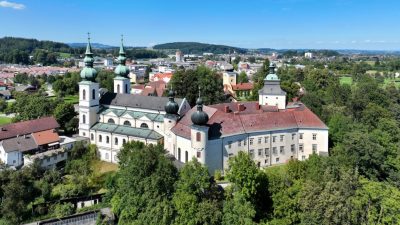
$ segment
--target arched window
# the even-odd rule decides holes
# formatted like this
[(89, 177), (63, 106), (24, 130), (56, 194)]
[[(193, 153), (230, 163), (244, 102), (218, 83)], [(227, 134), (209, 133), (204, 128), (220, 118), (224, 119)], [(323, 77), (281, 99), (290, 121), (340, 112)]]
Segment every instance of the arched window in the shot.
[(127, 126), (131, 126), (131, 125), (130, 121), (126, 120), (127, 121), (124, 121), (123, 125)]
[(199, 142), (201, 141), (201, 134), (202, 133), (198, 132), (196, 134), (196, 141)]
[(128, 93), (128, 84), (125, 84), (125, 93)]
[(145, 123), (143, 123), (139, 126), (142, 128), (148, 128), (148, 125)]
[(91, 133), (91, 138), (92, 142), (94, 139), (94, 135), (95, 134)]
[(95, 89), (92, 89), (92, 98), (94, 101), (96, 96)]
[(107, 123), (114, 124), (115, 124), (115, 121), (111, 118), (109, 118)]
[(86, 100), (86, 91), (87, 90), (83, 89), (82, 94), (82, 99), (85, 100)]
[(109, 136), (106, 136), (106, 142), (107, 144), (111, 141), (110, 140)]
[(118, 145), (118, 139), (119, 138), (115, 137), (115, 145)]
[(117, 88), (117, 93), (120, 93), (120, 85), (118, 83)]
[(185, 163), (189, 162), (188, 161), (188, 151), (185, 151)]
[(84, 113), (82, 116), (82, 123), (85, 124), (86, 122), (86, 115)]
[(181, 150), (182, 149), (178, 148), (178, 161), (181, 161)]
[(99, 135), (98, 139), (99, 137), (99, 142), (102, 142), (102, 135)]

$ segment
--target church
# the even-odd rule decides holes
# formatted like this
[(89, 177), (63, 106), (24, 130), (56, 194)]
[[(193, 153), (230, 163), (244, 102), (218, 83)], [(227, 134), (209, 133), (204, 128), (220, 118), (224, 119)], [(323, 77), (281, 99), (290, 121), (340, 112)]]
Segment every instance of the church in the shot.
[(117, 155), (123, 144), (129, 141), (139, 141), (149, 144), (163, 144), (168, 154), (172, 155), (179, 162), (186, 163), (194, 157), (207, 166), (210, 172), (217, 170), (225, 170), (228, 166), (228, 160), (240, 151), (247, 152), (260, 168), (285, 163), (291, 159), (306, 160), (311, 154), (328, 155), (328, 128), (313, 112), (300, 102), (287, 102), (285, 92), (281, 89), (279, 77), (275, 73), (275, 65), (271, 64), (269, 73), (264, 80), (264, 86), (259, 92), (259, 101), (223, 103), (205, 106), (199, 94), (195, 107), (191, 108), (186, 99), (174, 98), (174, 93), (171, 89), (168, 98), (162, 97), (131, 95), (130, 90), (129, 69), (125, 66), (126, 58), (122, 41), (119, 53), (118, 64), (115, 70), (114, 87), (114, 93), (99, 89), (99, 84), (94, 81), (97, 73), (93, 66), (93, 55), (89, 39), (84, 59), (85, 65), (81, 72), (82, 80), (79, 84), (79, 135), (88, 138), (92, 144), (96, 144), (101, 160), (117, 163), (118, 159)]

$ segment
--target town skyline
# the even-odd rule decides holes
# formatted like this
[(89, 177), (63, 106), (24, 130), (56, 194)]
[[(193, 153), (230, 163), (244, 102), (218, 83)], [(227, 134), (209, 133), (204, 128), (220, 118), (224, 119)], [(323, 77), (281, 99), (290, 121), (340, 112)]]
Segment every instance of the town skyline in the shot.
[(220, 44), (244, 48), (308, 49), (349, 49), (372, 50), (400, 50), (399, 31), (391, 28), (396, 26), (397, 9), (400, 3), (391, 0), (383, 2), (373, 0), (367, 1), (346, 1), (340, 0), (319, 2), (314, 0), (301, 0), (257, 1), (250, 4), (231, 3), (227, 1), (192, 3), (177, 1), (162, 2), (154, 1), (139, 2), (119, 1), (108, 2), (82, 1), (55, 2), (46, 0), (39, 3), (34, 1), (25, 0), (0, 1), (0, 37), (8, 36), (30, 38), (68, 43), (79, 42), (86, 42), (86, 32), (92, 33), (92, 42), (118, 46), (119, 42), (119, 34), (124, 34), (126, 46), (151, 46), (162, 43), (188, 41), (215, 44)]

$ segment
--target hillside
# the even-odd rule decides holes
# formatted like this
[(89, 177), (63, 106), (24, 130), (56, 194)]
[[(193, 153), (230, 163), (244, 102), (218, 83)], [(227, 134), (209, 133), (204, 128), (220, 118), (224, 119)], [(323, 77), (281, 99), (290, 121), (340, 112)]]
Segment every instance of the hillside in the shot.
[(217, 54), (229, 53), (229, 52), (233, 53), (234, 51), (238, 53), (245, 53), (246, 49), (223, 45), (218, 45), (202, 43), (194, 42), (174, 42), (172, 43), (168, 43), (155, 45), (153, 48), (159, 50), (167, 50), (174, 51), (179, 49), (180, 50), (185, 54), (201, 54), (205, 52), (207, 52)]
[(48, 41), (40, 41), (35, 39), (31, 39), (11, 37), (0, 38), (0, 62), (19, 64), (28, 64), (32, 63), (29, 59), (29, 55), (34, 55), (34, 61), (36, 61), (36, 57), (42, 59), (49, 58), (45, 62), (41, 62), (44, 60), (38, 60), (37, 63), (50, 64), (54, 63), (56, 56), (60, 53), (75, 53), (76, 49), (71, 48), (66, 44), (58, 42)]

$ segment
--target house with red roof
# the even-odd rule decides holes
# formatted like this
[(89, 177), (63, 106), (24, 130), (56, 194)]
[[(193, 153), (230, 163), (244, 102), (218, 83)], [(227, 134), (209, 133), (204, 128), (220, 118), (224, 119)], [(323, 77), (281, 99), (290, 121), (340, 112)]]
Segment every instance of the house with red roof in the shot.
[[(286, 104), (286, 94), (280, 87), (280, 81), (275, 72), (275, 65), (271, 64), (269, 73), (264, 80), (264, 86), (259, 92), (259, 101), (249, 102), (233, 102), (204, 106), (200, 96), (197, 102), (197, 106), (188, 111), (184, 116), (180, 116), (168, 114), (166, 116), (169, 120), (170, 130), (166, 130), (164, 144), (167, 151), (179, 161), (185, 163), (194, 158), (206, 165), (211, 172), (218, 170), (224, 171), (228, 166), (228, 160), (242, 151), (247, 152), (259, 167), (266, 167), (285, 163), (293, 159), (304, 160), (313, 154), (328, 155), (328, 128), (321, 119), (303, 104), (297, 101)], [(250, 85), (241, 85), (234, 88), (250, 89)]]
[[(67, 156), (66, 149), (61, 147), (65, 144), (65, 140), (71, 138), (61, 137), (59, 136), (57, 130), (60, 126), (53, 117), (45, 117), (39, 119), (19, 122), (6, 125), (0, 127), (0, 161), (8, 166), (18, 168), (24, 165), (33, 163), (33, 158), (39, 160), (39, 163), (45, 167), (50, 167), (54, 166), (59, 162), (66, 160)], [(68, 142), (68, 149), (72, 147)], [(40, 155), (43, 157), (36, 157)]]

